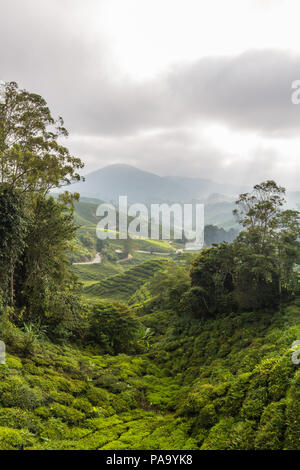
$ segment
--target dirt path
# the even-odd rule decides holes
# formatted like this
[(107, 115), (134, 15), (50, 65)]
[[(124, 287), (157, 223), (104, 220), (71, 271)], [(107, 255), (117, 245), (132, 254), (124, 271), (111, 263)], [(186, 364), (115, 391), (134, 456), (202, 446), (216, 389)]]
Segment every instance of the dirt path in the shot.
[(128, 254), (128, 257), (123, 259), (118, 260), (117, 263), (121, 263), (129, 260), (133, 258), (134, 257), (130, 254)]
[(174, 252), (155, 252), (149, 251), (137, 250), (137, 253), (151, 254), (158, 255), (169, 255)]
[(100, 253), (96, 253), (96, 254), (95, 258), (91, 261), (75, 263), (72, 264), (74, 265), (88, 265), (97, 264), (102, 262), (102, 258)]

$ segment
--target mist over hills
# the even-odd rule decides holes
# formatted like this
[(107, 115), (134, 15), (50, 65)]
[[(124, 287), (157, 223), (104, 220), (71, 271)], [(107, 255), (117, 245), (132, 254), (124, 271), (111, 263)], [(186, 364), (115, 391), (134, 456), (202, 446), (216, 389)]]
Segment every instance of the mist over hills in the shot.
[[(90, 173), (85, 177), (85, 181), (71, 185), (71, 191), (80, 193), (81, 198), (89, 198), (89, 200), (111, 202), (118, 205), (119, 196), (127, 196), (129, 204), (136, 203), (150, 204), (155, 203), (183, 203), (200, 202), (205, 204), (205, 218), (206, 224), (217, 225), (226, 229), (237, 228), (237, 223), (233, 216), (234, 203), (240, 193), (250, 191), (251, 187), (225, 183), (220, 183), (205, 179), (194, 177), (168, 176), (163, 177), (147, 171), (141, 170), (128, 164), (113, 164)], [(300, 191), (287, 192), (289, 207), (295, 208), (300, 206)]]
[(124, 164), (117, 164), (105, 167), (88, 174), (85, 178), (85, 182), (78, 183), (71, 185), (71, 190), (79, 192), (83, 196), (108, 201), (117, 202), (120, 195), (127, 195), (129, 203), (138, 202), (142, 203), (159, 202), (189, 202), (193, 200), (198, 200), (202, 202), (213, 194), (217, 195), (218, 203), (221, 200), (226, 201), (231, 200), (235, 196), (248, 188), (233, 185), (217, 183), (206, 179), (175, 176), (170, 176), (162, 177), (150, 172), (141, 170), (132, 166)]
[(150, 172), (141, 170), (130, 165), (122, 164), (115, 164), (97, 170), (85, 176), (85, 181), (71, 185), (71, 191), (80, 193), (81, 199), (85, 198), (117, 204), (120, 196), (127, 196), (129, 204), (136, 203), (150, 204), (155, 203), (187, 203), (196, 202), (205, 203), (205, 219), (207, 224), (213, 224), (228, 229), (236, 226), (236, 222), (233, 217), (232, 212), (237, 195), (242, 192), (247, 191), (245, 187), (214, 182), (207, 179), (176, 176), (168, 176), (162, 177)]

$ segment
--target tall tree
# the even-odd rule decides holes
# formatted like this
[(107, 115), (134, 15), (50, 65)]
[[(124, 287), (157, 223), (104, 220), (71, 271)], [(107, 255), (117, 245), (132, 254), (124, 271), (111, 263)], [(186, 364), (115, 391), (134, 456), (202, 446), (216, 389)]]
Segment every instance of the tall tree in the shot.
[(28, 231), (26, 239), (26, 246), (21, 259), (21, 265), (17, 274), (18, 292), (17, 301), (19, 306), (26, 306), (31, 314), (40, 314), (46, 309), (46, 305), (51, 295), (51, 290), (55, 291), (59, 290), (73, 278), (71, 272), (68, 268), (69, 264), (67, 256), (67, 252), (70, 247), (70, 243), (74, 237), (77, 228), (73, 222), (73, 213), (71, 205), (67, 205), (64, 201), (56, 200), (52, 197), (45, 198), (41, 195), (37, 195), (32, 202), (33, 205), (28, 226)]
[[(78, 301), (76, 280), (72, 276), (66, 254), (77, 227), (73, 224), (72, 202), (79, 196), (66, 193), (56, 200), (48, 195), (51, 188), (63, 186), (80, 179), (78, 172), (83, 166), (81, 160), (72, 156), (67, 148), (60, 144), (61, 138), (68, 135), (61, 118), (54, 120), (45, 101), (41, 96), (24, 90), (20, 90), (15, 82), (4, 83), (0, 103), (0, 235), (0, 265), (10, 267), (0, 273), (0, 288), (7, 292), (7, 277), (3, 273), (8, 272), (10, 277), (10, 302), (15, 304), (21, 310), (25, 308), (24, 318), (34, 319), (38, 316), (43, 319), (52, 318), (59, 312), (60, 319), (65, 318), (71, 323), (70, 317), (74, 318), (74, 306)], [(22, 220), (26, 220), (26, 232)]]
[(17, 191), (13, 190), (5, 185), (1, 185), (0, 188), (0, 289), (5, 302), (13, 305), (14, 299), (14, 270), (24, 248), (27, 226), (24, 210), (24, 201)]
[(298, 288), (298, 276), (294, 266), (299, 263), (300, 253), (300, 212), (293, 210), (288, 210), (284, 208), (285, 201), (284, 197), (285, 189), (279, 186), (273, 181), (267, 181), (255, 186), (251, 193), (241, 194), (237, 202), (237, 208), (234, 212), (243, 228), (232, 244), (223, 243), (204, 250), (194, 260), (191, 270), (191, 289), (185, 296), (185, 302), (189, 310), (198, 311), (198, 315), (212, 315), (234, 309), (247, 310), (275, 307), (280, 306), (283, 298), (292, 296)]
[(77, 171), (83, 167), (81, 160), (72, 156), (67, 148), (60, 144), (59, 139), (68, 135), (61, 117), (56, 120), (53, 118), (45, 100), (37, 94), (31, 93), (25, 90), (21, 90), (15, 82), (4, 83), (2, 97), (0, 104), (0, 183), (8, 183), (10, 187), (19, 189), (23, 192), (39, 191), (45, 194), (52, 188), (62, 186), (81, 179)]
[(264, 253), (265, 245), (269, 241), (268, 236), (277, 226), (278, 215), (281, 211), (281, 209), (285, 202), (284, 196), (285, 194), (285, 188), (278, 186), (273, 180), (269, 180), (260, 184), (256, 185), (251, 193), (247, 193), (241, 194), (236, 202), (237, 207), (233, 212), (238, 221), (249, 234), (251, 234), (251, 242), (257, 251)]
[(291, 293), (296, 285), (294, 267), (299, 255), (299, 241), (300, 232), (299, 227), (300, 215), (299, 211), (284, 210), (285, 198), (285, 188), (278, 186), (274, 181), (270, 180), (255, 186), (252, 192), (241, 195), (236, 203), (238, 207), (234, 212), (244, 229), (236, 239), (236, 248), (240, 258), (239, 273), (239, 281), (243, 280), (243, 284), (248, 287), (248, 292), (253, 297), (251, 303), (256, 298), (255, 305), (262, 306), (275, 301), (280, 304), (283, 291)]

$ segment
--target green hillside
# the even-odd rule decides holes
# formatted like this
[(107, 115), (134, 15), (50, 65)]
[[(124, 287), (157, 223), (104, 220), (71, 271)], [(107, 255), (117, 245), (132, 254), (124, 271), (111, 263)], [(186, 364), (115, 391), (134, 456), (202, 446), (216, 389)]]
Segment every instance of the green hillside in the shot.
[[(77, 239), (73, 242), (72, 251), (69, 255), (69, 258), (72, 263), (91, 261), (95, 257), (97, 250), (97, 239), (96, 226), (100, 219), (96, 215), (97, 208), (101, 201), (90, 200), (86, 198), (82, 201), (74, 203), (74, 223), (78, 226), (77, 233)], [(136, 252), (143, 251), (154, 254), (156, 253), (167, 254), (175, 253), (176, 247), (182, 247), (175, 243), (171, 244), (166, 241), (140, 238), (136, 239), (130, 239), (130, 251), (134, 256), (135, 259), (140, 257), (141, 253)], [(118, 239), (118, 233), (115, 229), (112, 234), (115, 238), (105, 240), (102, 245), (103, 257), (110, 261), (115, 261), (119, 258), (115, 254), (116, 250), (124, 251), (125, 242)]]
[(86, 200), (84, 201), (81, 200), (80, 202), (75, 202), (74, 206), (75, 208), (75, 223), (77, 223), (80, 225), (95, 225), (98, 223), (99, 219), (96, 215), (96, 211), (98, 206), (101, 202), (100, 200), (97, 204), (97, 202), (90, 202)]
[(215, 449), (300, 449), (299, 397), (300, 369), (291, 362), (291, 343), (300, 336), (299, 302), (294, 302), (281, 313), (247, 314), (226, 316), (205, 323), (176, 318), (172, 312), (151, 312), (141, 318), (144, 325), (148, 325), (157, 331), (148, 353), (109, 356), (74, 347), (55, 346), (46, 342), (37, 342), (29, 358), (20, 353), (13, 331), (9, 340), (10, 350), (6, 365), (0, 367), (0, 449), (104, 449), (164, 449), (168, 450)]
[(165, 259), (154, 259), (137, 265), (121, 273), (107, 277), (99, 282), (85, 287), (84, 292), (88, 297), (110, 298), (118, 300), (128, 300), (132, 295), (137, 290), (154, 275), (154, 273), (164, 268), (172, 262)]
[(118, 273), (120, 271), (122, 271), (122, 265), (114, 263), (105, 262), (105, 263), (96, 264), (88, 265), (74, 265), (73, 268), (74, 271), (82, 281), (97, 281), (104, 278), (111, 276)]
[[(205, 227), (206, 245), (197, 252), (181, 252), (175, 242), (141, 239), (118, 240), (117, 226), (109, 232), (117, 237), (113, 240), (96, 239), (96, 200), (78, 201), (79, 195), (66, 192), (54, 197), (49, 190), (75, 182), (80, 185), (83, 163), (59, 142), (68, 134), (61, 119), (55, 119), (41, 96), (20, 89), (14, 81), (1, 84), (0, 117), (0, 278), (0, 450), (176, 450), (300, 450), (300, 212), (287, 208), (284, 189), (271, 179), (255, 185), (252, 192), (239, 194), (232, 216), (239, 224), (239, 232), (222, 230), (212, 225)], [(123, 177), (121, 187), (108, 185), (107, 189), (117, 192), (129, 182)], [(230, 223), (221, 204), (219, 215)], [(142, 192), (143, 184), (137, 189), (132, 183), (132, 190)], [(156, 189), (163, 179), (156, 177)], [(177, 184), (171, 177), (170, 185)]]
[[(0, 335), (7, 345), (7, 362), (0, 367), (0, 449), (59, 450), (287, 450), (300, 449), (300, 368), (292, 362), (292, 343), (300, 338), (300, 304), (296, 276), (289, 298), (282, 299), (281, 308), (272, 305), (268, 289), (275, 285), (260, 285), (257, 291), (248, 280), (246, 287), (238, 285), (239, 276), (250, 275), (240, 270), (242, 265), (237, 261), (239, 242), (217, 245), (196, 255), (169, 256), (175, 250), (169, 245), (164, 257), (150, 250), (146, 253), (132, 250), (131, 258), (109, 260), (105, 257), (124, 245), (116, 239), (108, 244), (106, 254), (100, 263), (73, 265), (72, 271), (84, 285), (75, 317), (71, 315), (61, 318), (58, 329), (55, 323), (23, 323), (11, 321), (11, 309), (1, 310)], [(261, 307), (238, 309), (235, 301), (244, 302), (243, 291), (246, 299), (266, 296), (268, 304)], [(230, 288), (225, 287), (229, 263), (231, 272), (240, 291), (234, 301)], [(147, 240), (134, 240), (134, 249), (152, 246), (165, 248), (166, 244)], [(82, 227), (81, 234), (94, 233), (92, 221), (90, 226)], [(265, 267), (266, 260), (258, 256), (257, 267)], [(50, 336), (53, 328), (61, 338)], [(300, 266), (295, 264), (293, 278)]]

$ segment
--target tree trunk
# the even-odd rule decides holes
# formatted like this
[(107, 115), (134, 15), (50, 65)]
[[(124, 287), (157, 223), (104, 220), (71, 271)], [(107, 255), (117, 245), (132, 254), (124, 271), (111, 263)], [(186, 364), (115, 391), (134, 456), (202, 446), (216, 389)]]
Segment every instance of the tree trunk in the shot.
[(279, 302), (279, 309), (281, 313), (281, 305), (282, 289), (282, 285), (281, 268), (281, 254), (280, 247), (279, 245), (278, 252), (279, 254), (278, 259), (279, 263), (278, 261), (278, 284)]
[(14, 302), (14, 273), (13, 268), (11, 273), (10, 280), (10, 305), (13, 306)]

